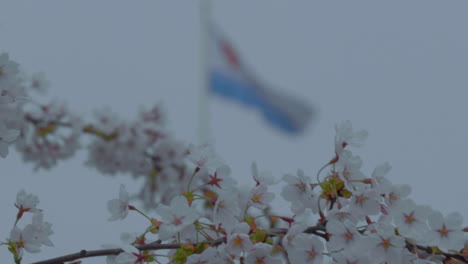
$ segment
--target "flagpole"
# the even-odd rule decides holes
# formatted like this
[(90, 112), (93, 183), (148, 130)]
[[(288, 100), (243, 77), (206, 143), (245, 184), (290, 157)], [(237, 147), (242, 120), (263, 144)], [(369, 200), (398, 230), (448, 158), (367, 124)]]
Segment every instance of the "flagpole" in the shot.
[(208, 51), (209, 46), (208, 39), (209, 41), (208, 29), (210, 21), (211, 4), (211, 0), (200, 0), (200, 89), (198, 99), (199, 108), (198, 111), (198, 143), (200, 144), (207, 143), (211, 136), (210, 133), (210, 112), (208, 98), (209, 88), (209, 84)]

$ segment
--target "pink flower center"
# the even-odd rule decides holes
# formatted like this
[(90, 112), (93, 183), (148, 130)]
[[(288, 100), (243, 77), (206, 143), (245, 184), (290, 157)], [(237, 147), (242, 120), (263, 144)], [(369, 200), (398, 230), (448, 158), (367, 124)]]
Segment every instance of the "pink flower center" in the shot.
[(261, 201), (261, 195), (257, 194), (254, 194), (251, 199), (252, 199), (253, 202), (258, 203)]
[(450, 231), (450, 230), (447, 229), (444, 223), (442, 229), (436, 230), (440, 233), (441, 237), (447, 237)]
[(182, 223), (182, 222), (181, 218), (175, 217), (174, 217), (173, 221), (174, 225), (181, 225)]
[(362, 206), (367, 199), (364, 195), (356, 195), (356, 203)]
[(382, 240), (383, 241), (379, 244), (385, 249), (386, 249), (390, 247), (391, 245), (392, 247), (392, 244), (389, 239), (385, 239), (381, 238)]
[(314, 250), (316, 249), (311, 248), (313, 249), (306, 251), (306, 252), (308, 255), (308, 260), (311, 260), (315, 258), (317, 254), (318, 253)]
[(411, 213), (407, 215), (405, 214), (404, 213), (405, 221), (406, 223), (410, 224), (414, 222), (415, 220), (414, 216), (414, 212), (411, 212)]
[(236, 236), (233, 240), (234, 244), (237, 246), (241, 246), (243, 243), (242, 237), (241, 239), (240, 236)]

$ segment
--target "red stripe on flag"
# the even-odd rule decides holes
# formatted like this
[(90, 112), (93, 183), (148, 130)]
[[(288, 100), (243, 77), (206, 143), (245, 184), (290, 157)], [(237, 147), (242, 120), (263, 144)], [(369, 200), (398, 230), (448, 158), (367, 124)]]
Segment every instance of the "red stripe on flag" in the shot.
[(236, 68), (240, 66), (240, 61), (237, 55), (232, 47), (227, 41), (221, 40), (220, 43), (220, 47), (223, 54), (230, 66), (231, 66), (234, 68)]

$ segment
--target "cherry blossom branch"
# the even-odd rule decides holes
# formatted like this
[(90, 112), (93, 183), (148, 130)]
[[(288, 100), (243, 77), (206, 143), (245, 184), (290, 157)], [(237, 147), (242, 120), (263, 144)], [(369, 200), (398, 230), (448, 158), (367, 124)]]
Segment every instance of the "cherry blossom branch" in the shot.
[[(81, 250), (80, 252), (59, 257), (33, 263), (31, 264), (61, 264), (65, 262), (72, 261), (85, 258), (94, 257), (114, 255), (118, 255), (120, 253), (124, 251), (119, 248), (112, 248), (114, 249), (92, 250), (93, 251)], [(162, 242), (159, 240), (152, 243), (146, 245), (140, 246), (135, 247), (141, 250), (147, 250), (168, 249), (172, 249), (179, 248), (181, 244), (159, 244)]]
[[(31, 264), (62, 264), (66, 262), (86, 258), (104, 256), (117, 255), (124, 251), (119, 248), (112, 248), (114, 249), (92, 250), (93, 251), (82, 250), (76, 253), (63, 256), (33, 263)], [(414, 249), (422, 250), (430, 254), (442, 255), (448, 258), (455, 259), (464, 263), (468, 264), (468, 260), (460, 255), (443, 252), (434, 252), (433, 247), (410, 244), (406, 238), (406, 246), (409, 250)], [(180, 248), (183, 244), (179, 243), (161, 244), (161, 240), (158, 240), (149, 244), (136, 246), (136, 248), (142, 251), (149, 250), (174, 249)], [(328, 235), (325, 226), (321, 224), (309, 227), (302, 232), (304, 233), (316, 235), (328, 240)], [(204, 243), (214, 246), (218, 245), (226, 241), (226, 237)], [(272, 233), (281, 234), (286, 234), (288, 230), (283, 228), (275, 228), (268, 230)], [(195, 246), (200, 243), (196, 243)]]
[(433, 247), (427, 246), (423, 246), (410, 243), (407, 239), (405, 240), (406, 244), (406, 248), (411, 251), (412, 250), (420, 250), (425, 252), (429, 254), (442, 255), (446, 257), (447, 259), (452, 258), (450, 259), (455, 259), (462, 262), (463, 263), (468, 264), (468, 260), (463, 256), (461, 255), (448, 253), (440, 251), (438, 248), (434, 249)]
[[(112, 248), (114, 249), (92, 250), (93, 251), (82, 250), (79, 252), (55, 258), (37, 262), (31, 264), (62, 264), (65, 262), (72, 261), (85, 258), (94, 257), (114, 255), (120, 254), (123, 250), (119, 248)], [(161, 239), (156, 241), (145, 245), (134, 246), (141, 251), (148, 250), (175, 249), (180, 248), (183, 244), (179, 243), (165, 244), (161, 244)], [(326, 232), (325, 226), (321, 225), (313, 226), (307, 228), (303, 233), (313, 234), (321, 237), (328, 240)], [(226, 242), (226, 237), (215, 240), (206, 242), (205, 243), (214, 246)], [(283, 228), (275, 228), (268, 230), (272, 233), (279, 234), (286, 234), (288, 230)], [(200, 243), (194, 243), (195, 246)]]
[[(87, 124), (89, 125), (84, 126), (82, 132), (85, 133), (94, 135), (100, 137), (104, 140), (106, 141), (110, 141), (118, 137), (118, 133), (116, 132), (110, 133), (112, 134), (107, 134), (95, 128), (96, 127), (91, 124)], [(69, 123), (67, 123), (56, 121), (52, 121), (47, 125), (47, 127), (58, 126), (65, 127), (69, 127), (73, 126)], [(40, 123), (41, 123), (41, 120), (36, 119), (31, 116), (32, 115), (27, 114), (24, 116), (25, 120), (36, 126)], [(143, 155), (148, 158), (149, 158), (153, 161), (157, 158), (145, 152)]]
[[(117, 137), (118, 136), (117, 132), (114, 132), (110, 134), (107, 134), (95, 128), (93, 125), (89, 124), (89, 125), (84, 126), (83, 131), (85, 133), (92, 134), (98, 136), (107, 141), (111, 140)], [(54, 126), (69, 127), (73, 126), (69, 123), (67, 123), (55, 121), (50, 121), (52, 122), (49, 122), (48, 126)], [(35, 119), (29, 115), (27, 113), (25, 116), (25, 120), (35, 125), (41, 123), (41, 120)]]
[[(33, 263), (31, 264), (62, 264), (65, 262), (72, 261), (85, 258), (94, 257), (114, 255), (120, 254), (123, 250), (119, 248), (114, 248), (112, 249), (94, 250), (90, 251), (82, 250), (80, 252), (59, 257)], [(174, 249), (180, 248), (183, 245), (178, 243), (166, 244), (161, 244), (161, 239), (156, 241), (145, 245), (134, 246), (138, 249), (142, 251), (149, 250)], [(213, 246), (225, 242), (225, 237), (220, 239), (214, 240), (206, 243)]]

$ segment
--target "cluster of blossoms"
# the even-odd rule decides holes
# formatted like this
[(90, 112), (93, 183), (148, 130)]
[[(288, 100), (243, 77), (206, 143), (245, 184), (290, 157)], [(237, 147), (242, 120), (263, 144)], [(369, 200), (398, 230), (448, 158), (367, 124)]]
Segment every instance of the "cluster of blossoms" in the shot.
[(65, 104), (57, 100), (42, 104), (36, 102), (29, 97), (30, 91), (45, 92), (49, 85), (43, 73), (38, 73), (28, 77), (20, 71), (18, 63), (10, 60), (8, 54), (2, 53), (0, 57), (0, 156), (4, 158), (8, 155), (9, 146), (13, 144), (25, 162), (34, 164), (34, 170), (43, 169), (52, 169), (59, 161), (71, 158), (83, 145), (81, 135), (86, 134), (94, 135), (88, 143), (88, 158), (86, 164), (105, 174), (112, 175), (119, 173), (129, 173), (134, 177), (142, 177), (146, 180), (141, 190), (134, 196), (144, 202), (145, 209), (155, 208), (155, 205), (161, 203), (168, 204), (174, 195), (181, 190), (179, 182), (186, 182), (190, 176), (186, 171), (186, 164), (185, 160), (188, 149), (180, 142), (174, 139), (165, 130), (165, 119), (161, 105), (157, 104), (152, 109), (141, 109), (135, 120), (131, 121), (122, 120), (108, 108), (104, 108), (94, 111), (94, 122), (85, 122), (82, 117), (69, 110)]
[(2, 53), (0, 56), (0, 156), (4, 158), (8, 155), (9, 151), (8, 147), (18, 136), (20, 132), (18, 125), (21, 119), (21, 112), (19, 108), (27, 97), (25, 83), (19, 72), (19, 65), (15, 62), (10, 60), (8, 54)]
[[(172, 138), (164, 129), (164, 118), (159, 104), (149, 110), (142, 109), (134, 121), (123, 121), (107, 107), (96, 111), (94, 123), (87, 123), (56, 100), (44, 105), (33, 103), (26, 93), (28, 89), (39, 89), (47, 84), (42, 75), (34, 75), (33, 81), (20, 76), (17, 63), (10, 61), (7, 54), (0, 54), (0, 155), (6, 158), (9, 144), (14, 144), (25, 161), (33, 163), (36, 168), (50, 169), (60, 160), (72, 157), (81, 146), (80, 136), (84, 134), (92, 135), (89, 145), (88, 165), (105, 174), (128, 173), (135, 177), (144, 177), (146, 181), (142, 189), (135, 197), (140, 198), (146, 211), (153, 208), (158, 216), (151, 217), (130, 203), (131, 195), (121, 186), (118, 199), (108, 201), (109, 220), (123, 220), (131, 210), (141, 214), (150, 221), (142, 233), (131, 236), (122, 249), (112, 249), (95, 252), (88, 256), (108, 255), (107, 264), (134, 264), (148, 262), (183, 264), (238, 263), (289, 263), (293, 264), (312, 263), (375, 263), (379, 264), (406, 263), (468, 263), (462, 217), (457, 212), (444, 216), (428, 206), (418, 205), (409, 198), (410, 186), (392, 184), (386, 177), (391, 168), (387, 163), (379, 166), (368, 176), (361, 170), (362, 160), (348, 148), (361, 146), (367, 137), (366, 131), (354, 131), (349, 120), (336, 125), (335, 150), (334, 157), (320, 169), (314, 179), (301, 170), (284, 176), (279, 182), (269, 173), (258, 169), (256, 163), (252, 165), (253, 185), (240, 187), (231, 176), (230, 168), (216, 156), (211, 145), (187, 146)], [(41, 244), (52, 245), (48, 237), (52, 233), (50, 224), (43, 221), (42, 212), (36, 208), (38, 198), (20, 191), (16, 204), (19, 210), (17, 221), (6, 244), (14, 255), (16, 263), (20, 263), (23, 249), (31, 253), (39, 251)], [(290, 206), (290, 212), (274, 213), (272, 203), (276, 195), (270, 189), (280, 183), (284, 184), (281, 195)], [(33, 222), (22, 230), (15, 226), (24, 212), (34, 212)], [(80, 254), (37, 263), (61, 263), (87, 257), (87, 252)], [(164, 255), (156, 253), (158, 249), (167, 251)]]
[[(39, 201), (38, 197), (31, 194), (27, 194), (23, 189), (17, 193), (15, 205), (18, 211), (14, 225), (6, 242), (0, 243), (3, 245), (7, 245), (14, 258), (16, 264), (21, 262), (24, 252), (35, 253), (40, 252), (42, 246), (40, 245), (53, 246), (52, 241), (48, 237), (54, 233), (51, 229), (51, 224), (43, 221), (44, 217), (42, 210), (37, 208)], [(23, 217), (24, 213), (32, 213), (32, 223), (27, 225), (22, 229), (17, 226), (19, 220)]]
[[(280, 215), (269, 212), (275, 194), (268, 189), (277, 182), (266, 172), (259, 173), (256, 164), (252, 166), (254, 185), (250, 187), (239, 187), (229, 175), (229, 169), (217, 160), (216, 156), (205, 146), (191, 149), (189, 157), (194, 166), (192, 178), (200, 177), (204, 179), (200, 185), (194, 186), (189, 183), (185, 192), (173, 198), (169, 206), (160, 205), (156, 208), (159, 218), (148, 218), (152, 224), (135, 240), (140, 242), (153, 233), (160, 243), (179, 244), (179, 248), (171, 250), (169, 263), (203, 264), (216, 263), (287, 263), (297, 264), (306, 263), (380, 263), (384, 264), (403, 263), (468, 263), (464, 247), (465, 239), (462, 217), (458, 212), (445, 216), (428, 206), (418, 205), (408, 197), (410, 190), (409, 185), (394, 185), (385, 177), (391, 167), (386, 163), (376, 168), (368, 178), (361, 170), (362, 160), (350, 151), (348, 146), (361, 146), (367, 135), (366, 131), (353, 131), (350, 121), (345, 121), (336, 126), (335, 155), (319, 172), (316, 183), (300, 169), (296, 175), (284, 174), (281, 196), (290, 203), (291, 215)], [(123, 246), (124, 252), (116, 256), (109, 257), (108, 263), (125, 264), (156, 260), (162, 261), (153, 251), (143, 251), (133, 247)], [(129, 210), (137, 210), (128, 203), (128, 195), (122, 185), (119, 199), (111, 200), (108, 205), (112, 220), (125, 218)], [(321, 178), (320, 174), (326, 169), (330, 170)]]

